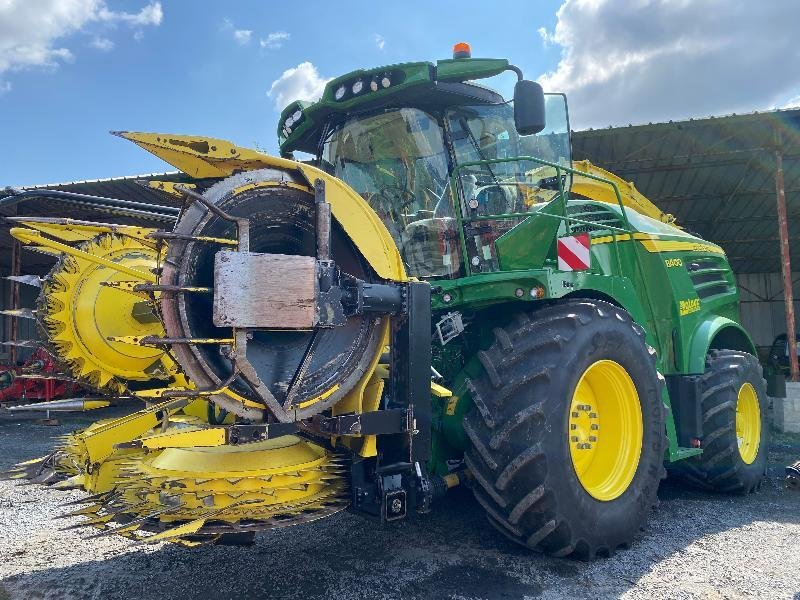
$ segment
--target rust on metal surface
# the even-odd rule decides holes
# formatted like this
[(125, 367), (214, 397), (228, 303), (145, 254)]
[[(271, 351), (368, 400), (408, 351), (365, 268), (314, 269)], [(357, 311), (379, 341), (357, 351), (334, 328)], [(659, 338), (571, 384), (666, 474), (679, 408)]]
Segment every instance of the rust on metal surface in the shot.
[(236, 224), (237, 230), (237, 244), (239, 252), (245, 252), (249, 251), (250, 243), (250, 224), (249, 219), (234, 216), (229, 214), (197, 192), (184, 186), (179, 185), (174, 188), (183, 193), (190, 198), (199, 202), (215, 215), (223, 219)]
[(314, 183), (316, 212), (317, 254), (317, 258), (321, 261), (326, 261), (331, 259), (331, 206), (325, 199), (325, 184), (323, 180), (318, 178)]
[(790, 379), (794, 382), (799, 380), (797, 348), (793, 293), (787, 215), (783, 170), (783, 158), (779, 145), (775, 152), (775, 181), (782, 274), (786, 319), (790, 372)]
[(137, 284), (133, 288), (134, 291), (141, 292), (191, 293), (209, 293), (213, 292), (213, 289), (208, 287), (185, 286), (166, 284)]
[(224, 245), (237, 246), (239, 242), (236, 240), (216, 237), (204, 236), (196, 236), (164, 231), (155, 231), (147, 235), (147, 237), (156, 240), (181, 240), (212, 243)]

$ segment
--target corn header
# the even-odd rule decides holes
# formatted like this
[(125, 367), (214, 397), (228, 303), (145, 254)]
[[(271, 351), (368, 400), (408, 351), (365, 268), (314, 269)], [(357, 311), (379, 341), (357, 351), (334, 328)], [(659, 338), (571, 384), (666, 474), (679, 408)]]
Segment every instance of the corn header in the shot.
[[(141, 411), (76, 432), (51, 456), (18, 466), (11, 476), (91, 491), (74, 513), (86, 516), (84, 524), (144, 541), (168, 540), (188, 544), (239, 539), (256, 531), (311, 521), (347, 507), (388, 523), (425, 511), (452, 486), (468, 482), (494, 527), (517, 543), (558, 556), (595, 557), (628, 545), (647, 519), (666, 468), (698, 486), (736, 493), (757, 489), (765, 468), (764, 385), (750, 338), (739, 323), (737, 290), (723, 249), (682, 230), (631, 184), (584, 161), (572, 161), (565, 97), (544, 92), (505, 59), (473, 59), (462, 46), (453, 60), (401, 64), (352, 72), (329, 82), (317, 103), (293, 102), (282, 112), (278, 130), (281, 158), (202, 136), (115, 132), (183, 171), (185, 182), (143, 182), (182, 201), (182, 209), (162, 210), (132, 201), (85, 197), (80, 200), (163, 223), (162, 228), (20, 217), (11, 232), (32, 249), (57, 255), (35, 312), (48, 342), (77, 377), (101, 389), (138, 396), (146, 403)], [(517, 75), (513, 107), (494, 91), (469, 82), (511, 71)], [(62, 192), (35, 190), (2, 201), (18, 201), (26, 194), (57, 198)], [(294, 160), (295, 151), (312, 154), (310, 163)]]

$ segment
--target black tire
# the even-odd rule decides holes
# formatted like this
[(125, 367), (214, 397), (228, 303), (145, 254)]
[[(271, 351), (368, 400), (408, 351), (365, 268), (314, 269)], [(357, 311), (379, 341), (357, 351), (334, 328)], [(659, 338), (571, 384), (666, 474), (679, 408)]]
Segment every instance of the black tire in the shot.
[[(769, 428), (766, 411), (767, 407), (766, 383), (763, 379), (761, 366), (754, 356), (746, 352), (731, 350), (712, 350), (707, 357), (705, 371), (701, 379), (699, 388), (703, 419), (702, 455), (677, 463), (678, 473), (688, 482), (701, 489), (733, 493), (748, 493), (759, 489), (767, 468)], [(744, 383), (750, 383), (756, 391), (761, 421), (761, 433), (759, 447), (754, 461), (750, 464), (745, 463), (739, 451), (736, 430), (736, 411), (738, 392)]]
[[(465, 460), (474, 477), (474, 495), (485, 509), (490, 522), (507, 537), (524, 546), (556, 556), (572, 556), (583, 559), (612, 555), (619, 547), (627, 547), (643, 527), (651, 509), (657, 504), (657, 487), (665, 475), (663, 461), (666, 444), (665, 409), (661, 396), (664, 381), (655, 368), (655, 351), (646, 344), (644, 332), (623, 309), (602, 301), (573, 300), (518, 315), (512, 324), (495, 330), (495, 341), (489, 349), (478, 353), (484, 375), (468, 384), (475, 406), (463, 422), (469, 442)], [(570, 400), (580, 377), (589, 366), (602, 359), (614, 360), (626, 369), (636, 387), (642, 412), (643, 438), (639, 462), (631, 483), (619, 497), (608, 501), (598, 501), (581, 486), (571, 460), (567, 436)]]

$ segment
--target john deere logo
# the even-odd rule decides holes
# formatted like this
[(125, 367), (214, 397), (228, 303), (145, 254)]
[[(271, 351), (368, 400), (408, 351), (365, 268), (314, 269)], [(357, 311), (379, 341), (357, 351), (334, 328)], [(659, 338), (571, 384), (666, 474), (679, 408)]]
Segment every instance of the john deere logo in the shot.
[(700, 310), (700, 298), (694, 298), (696, 299), (679, 300), (679, 312), (680, 316), (684, 316)]

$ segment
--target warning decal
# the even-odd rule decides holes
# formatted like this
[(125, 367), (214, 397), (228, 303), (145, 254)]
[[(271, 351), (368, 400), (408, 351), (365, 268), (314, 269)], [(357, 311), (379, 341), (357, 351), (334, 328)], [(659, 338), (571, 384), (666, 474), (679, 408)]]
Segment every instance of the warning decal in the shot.
[(577, 235), (562, 237), (557, 240), (557, 246), (558, 266), (559, 270), (566, 271), (586, 270), (590, 268), (591, 260), (590, 248), (591, 240), (588, 233), (582, 233)]

